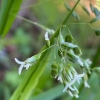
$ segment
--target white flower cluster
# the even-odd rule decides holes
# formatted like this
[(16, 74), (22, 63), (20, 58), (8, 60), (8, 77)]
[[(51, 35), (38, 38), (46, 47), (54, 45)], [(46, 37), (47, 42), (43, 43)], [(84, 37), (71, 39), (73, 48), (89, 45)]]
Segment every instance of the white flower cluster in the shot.
[[(68, 34), (65, 38), (64, 40), (62, 33), (61, 35), (61, 30), (58, 37), (58, 55), (61, 61), (60, 65), (56, 60), (55, 64), (54, 62), (51, 67), (52, 67), (51, 74), (54, 77), (52, 78), (57, 78), (57, 80), (64, 84), (64, 87), (63, 92), (68, 92), (71, 96), (75, 96), (76, 98), (80, 97), (78, 95), (79, 91), (78, 90), (75, 86), (76, 81), (79, 85), (81, 81), (81, 79), (82, 79), (85, 86), (85, 87), (89, 88), (90, 87), (87, 82), (88, 78), (88, 74), (91, 74), (90, 66), (91, 62), (88, 58), (88, 60), (83, 60), (80, 56), (82, 53), (79, 47), (75, 42), (74, 44), (73, 37), (72, 38), (71, 34)], [(68, 60), (74, 63), (76, 63), (82, 67), (82, 69), (84, 69), (82, 74), (78, 74), (74, 68), (73, 65), (68, 64), (66, 60), (66, 58), (70, 59)]]
[[(73, 67), (68, 65), (67, 68), (63, 67), (62, 72), (61, 70), (59, 74), (58, 72), (58, 76), (54, 78), (58, 78), (56, 79), (58, 80), (65, 85), (64, 86), (63, 92), (67, 92), (73, 97), (74, 95), (77, 99), (79, 97), (78, 94), (79, 93), (78, 89), (74, 86), (75, 82), (79, 82), (77, 83), (80, 84), (80, 80), (85, 76), (85, 73), (81, 74), (78, 74)], [(86, 86), (88, 87), (88, 83), (85, 81)]]
[[(54, 63), (50, 66), (52, 67), (51, 74), (53, 78), (57, 78), (57, 80), (64, 84), (64, 87), (63, 92), (67, 92), (73, 97), (74, 95), (77, 99), (79, 96), (78, 97), (79, 92), (78, 90), (75, 86), (75, 82), (77, 82), (79, 85), (82, 78), (83, 80), (83, 84), (84, 82), (85, 87), (89, 88), (90, 87), (87, 82), (88, 78), (88, 74), (91, 74), (90, 66), (91, 62), (89, 59), (85, 60), (84, 60), (79, 56), (82, 54), (80, 49), (73, 41), (72, 35), (68, 34), (65, 39), (63, 37), (61, 33), (60, 33), (57, 40), (58, 51), (58, 55), (61, 61), (60, 65), (57, 61), (58, 60), (54, 61)], [(24, 68), (25, 66), (26, 70), (31, 66), (35, 64), (40, 58), (43, 52), (44, 52), (54, 46), (55, 45), (51, 45), (50, 47), (50, 41), (48, 35), (48, 30), (45, 34), (45, 39), (47, 48), (43, 51), (40, 53), (25, 60), (24, 62), (20, 61), (16, 58), (15, 57), (15, 61), (19, 64), (20, 64), (20, 65), (18, 72), (20, 76), (21, 73), (23, 68)], [(66, 56), (69, 60), (70, 61), (74, 63), (77, 63), (78, 64), (84, 69), (82, 74), (78, 74), (72, 65), (68, 64), (66, 61)]]

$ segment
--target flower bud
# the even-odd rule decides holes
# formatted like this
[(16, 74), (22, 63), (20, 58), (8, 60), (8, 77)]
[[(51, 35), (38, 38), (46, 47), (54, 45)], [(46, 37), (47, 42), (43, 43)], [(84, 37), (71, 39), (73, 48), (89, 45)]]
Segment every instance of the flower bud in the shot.
[(71, 80), (71, 78), (67, 75), (66, 71), (62, 71), (63, 80), (66, 84), (66, 82), (70, 82)]
[(67, 48), (68, 48), (72, 49), (77, 47), (78, 46), (72, 43), (67, 42), (63, 42), (61, 45)]
[(74, 49), (73, 47), (73, 50), (75, 54), (80, 56), (82, 53), (80, 48), (79, 47), (75, 47)]
[(52, 66), (51, 64), (52, 69), (58, 69), (58, 64), (55, 62), (53, 62)]
[(71, 35), (67, 35), (65, 38), (65, 42), (72, 42), (73, 40), (72, 36)]
[(64, 42), (64, 38), (62, 34), (59, 34), (59, 42), (62, 43)]
[(71, 69), (65, 68), (66, 73), (72, 80), (73, 78), (73, 76), (70, 70)]
[(54, 79), (55, 78), (58, 76), (58, 70), (54, 69), (52, 69), (51, 71), (51, 75)]

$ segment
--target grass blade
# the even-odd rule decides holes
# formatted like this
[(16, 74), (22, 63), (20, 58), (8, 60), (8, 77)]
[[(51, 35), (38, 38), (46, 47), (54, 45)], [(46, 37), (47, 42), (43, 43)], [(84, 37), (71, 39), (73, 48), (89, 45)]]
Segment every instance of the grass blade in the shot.
[(18, 12), (22, 3), (22, 0), (2, 0), (1, 4), (1, 8), (0, 19), (0, 37), (3, 37), (3, 39), (11, 27), (15, 18), (16, 17), (12, 15), (14, 12), (15, 16)]
[(30, 98), (29, 100), (55, 100), (53, 99), (57, 98), (63, 94), (63, 92), (61, 91), (63, 88), (63, 86), (62, 85), (58, 85), (58, 86), (52, 88), (40, 94)]

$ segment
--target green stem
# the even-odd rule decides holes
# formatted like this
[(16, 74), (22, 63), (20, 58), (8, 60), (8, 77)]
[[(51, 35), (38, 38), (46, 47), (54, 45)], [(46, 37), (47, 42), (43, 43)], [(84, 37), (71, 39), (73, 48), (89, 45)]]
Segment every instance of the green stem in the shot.
[(78, 0), (75, 5), (72, 9), (67, 16), (60, 25), (55, 33), (52, 38), (50, 42), (52, 44), (54, 42), (54, 38), (58, 36), (60, 28), (61, 28), (61, 26), (65, 25), (69, 19), (72, 14), (72, 13), (76, 7), (80, 0)]
[[(97, 63), (100, 56), (100, 43), (95, 54), (93, 58), (91, 68), (95, 68), (93, 67), (97, 66)], [(82, 83), (79, 88), (79, 92), (81, 92), (83, 90), (84, 86)], [(72, 100), (77, 100), (74, 96)], [(91, 76), (92, 75), (89, 75), (89, 80)]]

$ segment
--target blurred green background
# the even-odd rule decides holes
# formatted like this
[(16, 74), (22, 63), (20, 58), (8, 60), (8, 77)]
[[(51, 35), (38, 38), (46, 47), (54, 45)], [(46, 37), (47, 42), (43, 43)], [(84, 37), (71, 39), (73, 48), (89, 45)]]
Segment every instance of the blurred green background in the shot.
[[(27, 72), (26, 70), (23, 70), (21, 75), (19, 77), (18, 72), (19, 65), (15, 63), (14, 58), (17, 58), (23, 61), (28, 58), (38, 53), (45, 43), (44, 36), (45, 32), (46, 31), (42, 29), (19, 18), (16, 18), (8, 34), (5, 39), (3, 39), (0, 43), (0, 100), (9, 100), (10, 96), (12, 95), (14, 91), (20, 83)], [(59, 25), (68, 12), (65, 7), (63, 1), (64, 0), (24, 0), (24, 1), (21, 7), (22, 9), (20, 10), (18, 15), (34, 22), (40, 23), (41, 25), (45, 26), (54, 30), (56, 30)], [(91, 29), (88, 25), (80, 24), (70, 24), (73, 23), (82, 23), (89, 22), (93, 17), (94, 19), (94, 15), (88, 16), (82, 9), (79, 4), (79, 6), (77, 6), (76, 11), (79, 15), (81, 19), (80, 20), (74, 19), (76, 18), (71, 17), (67, 24), (77, 44), (80, 46), (83, 53), (82, 57), (86, 59), (86, 58), (90, 58), (92, 60), (96, 51), (97, 47), (100, 46), (100, 37), (96, 37), (94, 30)], [(91, 88), (87, 89), (85, 87), (79, 95), (81, 97), (77, 100), (99, 100), (100, 98), (100, 87), (99, 89), (100, 83), (100, 76), (99, 76), (94, 73), (89, 81)], [(35, 95), (35, 97), (39, 94), (43, 93), (51, 88), (56, 86), (60, 84), (60, 83), (55, 80), (51, 78), (50, 74), (51, 68), (50, 70), (50, 66), (47, 66), (43, 73), (37, 86), (35, 90), (32, 95)], [(55, 94), (59, 93), (58, 97), (54, 97), (56, 98), (51, 100), (71, 100), (70, 96), (66, 93), (62, 93), (62, 88), (59, 92), (57, 90)], [(98, 21), (91, 25), (95, 28), (99, 28), (100, 26), (100, 21)], [(100, 57), (99, 57), (97, 66), (100, 66)], [(69, 4), (73, 5), (73, 2), (66, 0)], [(98, 7), (99, 3), (97, 0), (96, 4)], [(33, 6), (29, 8), (30, 5)], [(36, 98), (31, 99), (36, 100)]]

